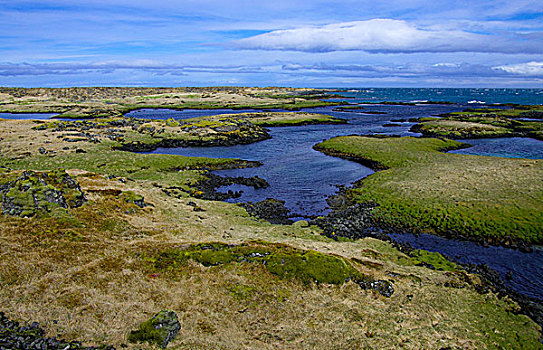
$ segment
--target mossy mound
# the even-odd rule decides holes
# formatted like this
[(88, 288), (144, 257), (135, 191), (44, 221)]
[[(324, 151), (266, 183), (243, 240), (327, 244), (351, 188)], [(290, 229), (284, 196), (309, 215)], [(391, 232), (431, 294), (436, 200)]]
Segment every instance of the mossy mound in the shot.
[(58, 208), (68, 209), (81, 206), (86, 200), (86, 199), (78, 183), (62, 169), (46, 172), (41, 172), (25, 171), (21, 173), (17, 172), (5, 172), (0, 175), (0, 183), (1, 209), (3, 214), (24, 217), (29, 217), (40, 213), (44, 214), (49, 213)]
[(134, 204), (141, 208), (146, 207), (144, 206), (149, 205), (144, 201), (144, 197), (132, 191), (124, 191), (120, 196), (125, 202)]
[(174, 311), (164, 310), (158, 313), (150, 319), (142, 323), (139, 329), (130, 333), (127, 338), (129, 342), (147, 342), (156, 344), (165, 349), (169, 342), (173, 340), (177, 335), (181, 327), (177, 315)]
[(520, 134), (516, 133), (511, 129), (501, 126), (485, 123), (470, 122), (466, 121), (446, 120), (437, 120), (435, 121), (429, 121), (417, 124), (411, 128), (411, 132), (419, 132), (428, 137), (445, 137), (455, 139), (482, 138), (494, 138), (501, 137), (520, 136)]
[(307, 285), (312, 283), (323, 284), (342, 284), (351, 280), (359, 285), (363, 289), (373, 289), (386, 297), (390, 297), (394, 291), (392, 284), (387, 281), (374, 279), (364, 275), (354, 267), (352, 262), (342, 257), (311, 250), (302, 250), (287, 245), (258, 242), (253, 242), (236, 245), (230, 245), (222, 243), (204, 243), (190, 246), (180, 249), (168, 250), (144, 259), (152, 264), (153, 269), (161, 270), (182, 268), (190, 259), (206, 266), (215, 266), (233, 263), (250, 263), (262, 265), (271, 273), (285, 279), (296, 279)]
[(425, 266), (429, 268), (434, 269), (441, 271), (459, 271), (461, 268), (454, 263), (448, 260), (439, 253), (416, 249), (409, 253), (410, 258), (407, 263), (419, 266)]

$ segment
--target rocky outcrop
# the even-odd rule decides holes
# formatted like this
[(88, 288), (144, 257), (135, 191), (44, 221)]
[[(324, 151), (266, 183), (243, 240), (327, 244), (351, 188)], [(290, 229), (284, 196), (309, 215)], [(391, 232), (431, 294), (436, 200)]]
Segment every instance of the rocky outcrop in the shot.
[(206, 179), (202, 180), (195, 185), (195, 189), (190, 193), (192, 197), (212, 200), (223, 201), (230, 198), (237, 198), (241, 196), (242, 191), (234, 191), (230, 190), (227, 192), (221, 192), (217, 191), (218, 188), (235, 184), (252, 187), (256, 189), (267, 188), (269, 185), (267, 181), (257, 176), (249, 177), (236, 177), (220, 176), (209, 172), (205, 174)]
[(241, 204), (246, 210), (250, 215), (263, 219), (273, 224), (279, 224), (286, 225), (294, 223), (289, 218), (289, 210), (285, 206), (285, 201), (280, 200), (271, 198), (268, 198), (262, 201), (254, 203), (250, 202)]
[(48, 172), (41, 172), (25, 171), (17, 177), (13, 179), (15, 173), (11, 172), (3, 175), (0, 179), (0, 187), (1, 209), (3, 214), (15, 216), (26, 217), (34, 216), (38, 213), (48, 213), (57, 208), (62, 208), (66, 209), (80, 207), (86, 200), (86, 199), (78, 183), (62, 169)]
[(358, 239), (366, 237), (379, 237), (384, 235), (380, 234), (376, 228), (376, 224), (372, 216), (372, 211), (379, 205), (370, 201), (365, 203), (359, 203), (339, 209), (334, 210), (325, 217), (320, 217), (312, 221), (312, 223), (322, 228), (324, 235), (334, 239), (338, 237), (344, 237), (352, 239)]
[(86, 347), (82, 346), (81, 342), (60, 340), (55, 337), (50, 338), (45, 336), (45, 331), (41, 328), (37, 322), (24, 326), (15, 321), (13, 321), (6, 317), (4, 313), (0, 311), (0, 349), (42, 350), (72, 349), (75, 350), (114, 350), (114, 346)]

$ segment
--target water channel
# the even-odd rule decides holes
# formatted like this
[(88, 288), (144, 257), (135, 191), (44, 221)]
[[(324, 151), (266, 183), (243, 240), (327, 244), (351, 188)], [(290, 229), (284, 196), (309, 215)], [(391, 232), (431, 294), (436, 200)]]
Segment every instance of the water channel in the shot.
[[(372, 170), (354, 162), (327, 156), (311, 149), (316, 143), (334, 136), (356, 134), (371, 134), (418, 135), (408, 132), (411, 125), (409, 118), (430, 116), (465, 109), (467, 105), (433, 105), (423, 104), (414, 106), (388, 105), (368, 105), (365, 110), (354, 113), (333, 111), (331, 107), (313, 108), (304, 111), (332, 115), (347, 119), (348, 125), (318, 125), (270, 128), (271, 139), (248, 145), (241, 145), (229, 147), (157, 149), (153, 153), (223, 158), (238, 158), (263, 162), (263, 167), (218, 171), (218, 175), (239, 176), (258, 176), (267, 180), (271, 187), (255, 190), (249, 187), (234, 185), (220, 190), (243, 190), (242, 197), (231, 200), (236, 202), (257, 201), (270, 197), (284, 200), (291, 212), (306, 215), (323, 215), (328, 211), (326, 197), (336, 192), (338, 185), (346, 185), (372, 174)], [(395, 234), (394, 238), (399, 241), (407, 242), (418, 248), (439, 252), (465, 263), (485, 263), (499, 272), (502, 277), (513, 275), (506, 283), (523, 294), (543, 300), (543, 251), (537, 248), (532, 254), (499, 247), (483, 247), (472, 242), (450, 240), (430, 235)], [(531, 139), (509, 138), (508, 139), (468, 140), (475, 147), (456, 152), (461, 153), (515, 157), (540, 158), (543, 153), (543, 142)], [(217, 114), (218, 111), (198, 111), (153, 111), (153, 117), (185, 119), (191, 117)], [(238, 113), (231, 110), (222, 110), (218, 113)], [(381, 114), (362, 113), (367, 111), (385, 113)], [(145, 113), (139, 112), (138, 117), (145, 117)], [(382, 126), (391, 123), (395, 126)]]

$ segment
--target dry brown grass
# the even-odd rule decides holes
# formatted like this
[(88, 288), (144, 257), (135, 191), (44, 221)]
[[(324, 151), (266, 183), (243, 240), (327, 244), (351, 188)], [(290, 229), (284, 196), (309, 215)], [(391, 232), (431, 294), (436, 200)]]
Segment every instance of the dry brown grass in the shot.
[[(493, 295), (479, 295), (467, 285), (462, 289), (444, 287), (445, 283), (459, 278), (455, 275), (397, 263), (401, 254), (386, 243), (370, 239), (353, 242), (332, 242), (319, 236), (316, 227), (276, 226), (256, 221), (232, 204), (198, 201), (206, 212), (193, 212), (185, 199), (170, 198), (145, 183), (124, 183), (77, 171), (83, 190), (100, 189), (135, 190), (156, 207), (141, 209), (120, 201), (105, 192), (93, 192), (90, 203), (72, 212), (74, 221), (59, 223), (51, 219), (42, 220), (1, 217), (2, 231), (0, 235), (1, 309), (13, 318), (41, 322), (50, 334), (83, 341), (88, 344), (105, 343), (117, 345), (125, 344), (128, 332), (161, 309), (172, 309), (178, 313), (182, 326), (180, 335), (169, 347), (183, 349), (320, 348), (324, 349), (399, 348), (415, 349), (448, 346), (472, 349), (485, 348), (488, 344), (484, 334), (496, 330), (503, 333), (511, 322), (526, 324), (519, 334), (535, 336), (538, 328), (523, 316), (514, 316), (505, 311), (515, 305), (499, 301)], [(303, 248), (359, 258), (364, 273), (394, 281), (395, 293), (391, 298), (385, 298), (374, 292), (364, 291), (351, 282), (342, 286), (307, 286), (292, 280), (281, 280), (260, 266), (245, 264), (232, 264), (219, 267), (206, 267), (193, 263), (182, 270), (152, 273), (138, 255), (158, 251), (192, 242), (221, 241), (234, 243), (255, 239), (286, 243)], [(480, 315), (485, 316), (485, 324), (479, 324)]]

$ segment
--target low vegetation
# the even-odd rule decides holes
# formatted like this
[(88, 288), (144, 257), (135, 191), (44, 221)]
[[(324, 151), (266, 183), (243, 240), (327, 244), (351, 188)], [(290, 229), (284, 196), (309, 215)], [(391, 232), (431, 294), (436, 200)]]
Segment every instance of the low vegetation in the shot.
[(461, 143), (451, 140), (424, 138), (381, 138), (350, 136), (331, 139), (317, 145), (317, 149), (329, 154), (357, 160), (375, 169), (383, 169), (356, 184), (349, 194), (358, 202), (374, 201), (380, 204), (372, 214), (384, 226), (461, 238), (482, 239), (495, 244), (500, 243), (507, 245), (519, 240), (534, 244), (541, 244), (543, 240), (541, 225), (543, 221), (543, 185), (540, 180), (543, 170), (543, 162), (539, 160), (515, 159), (449, 154), (440, 151), (464, 147)]
[(254, 124), (261, 126), (271, 127), (288, 126), (294, 126), (314, 124), (343, 124), (348, 122), (344, 119), (322, 114), (307, 113), (301, 112), (296, 113), (288, 112), (280, 113), (282, 112), (274, 112), (272, 113), (254, 113), (238, 114), (239, 117), (247, 119)]

